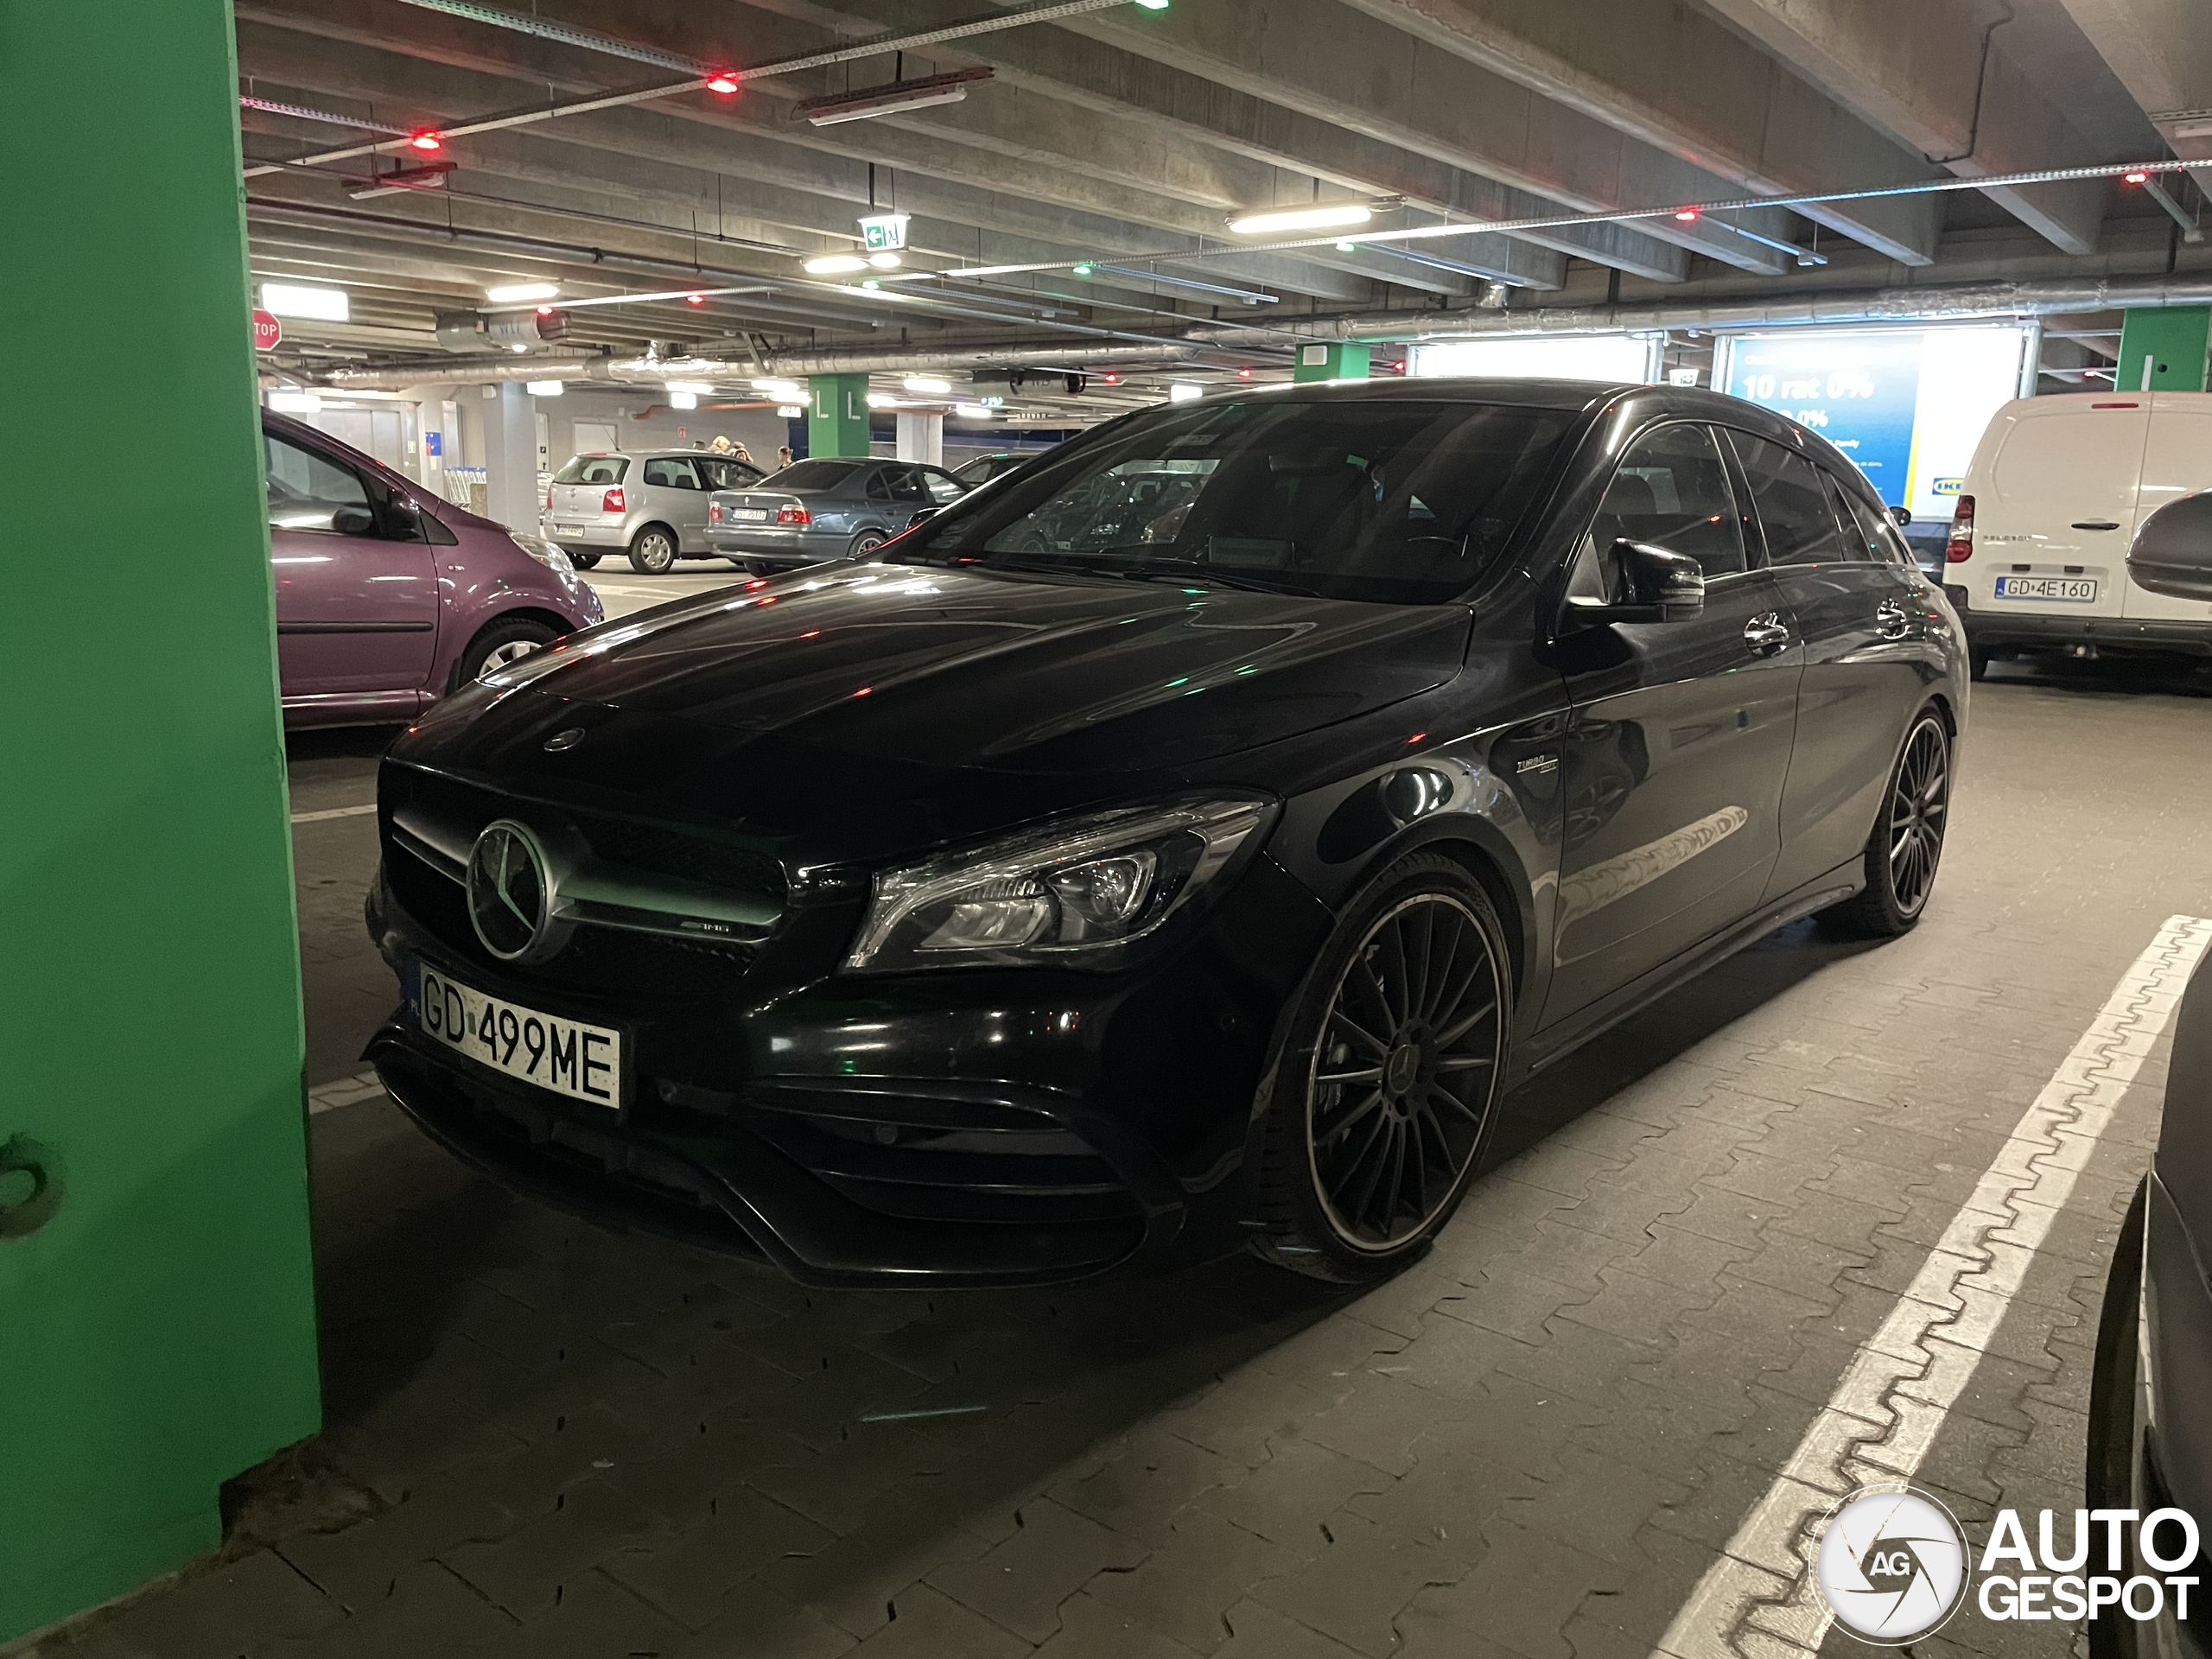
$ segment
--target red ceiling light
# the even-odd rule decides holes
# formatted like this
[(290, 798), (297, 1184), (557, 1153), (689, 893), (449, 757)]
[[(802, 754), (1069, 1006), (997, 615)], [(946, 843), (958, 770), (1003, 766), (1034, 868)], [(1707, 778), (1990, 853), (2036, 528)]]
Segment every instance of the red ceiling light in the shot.
[(436, 152), (443, 148), (443, 138), (435, 130), (423, 129), (413, 132), (408, 140), (409, 146), (419, 151), (427, 152)]
[(1685, 223), (1694, 223), (1700, 217), (1700, 210), (1694, 207), (1685, 207), (1675, 211), (1672, 216), (1676, 221)]
[(536, 315), (542, 316), (550, 316), (555, 314), (555, 308), (550, 305), (542, 305), (536, 307)]
[(740, 88), (740, 77), (738, 72), (728, 68), (712, 71), (704, 82), (707, 90), (725, 96), (736, 93)]
[(1250, 367), (1247, 366), (1239, 368), (1237, 372), (1238, 378), (1242, 379), (1249, 379), (1253, 374)]
[(2147, 182), (2150, 175), (2145, 169), (2133, 169), (2122, 175), (2124, 181), (2132, 185), (2141, 185)]
[(1122, 377), (1118, 372), (1109, 372), (1103, 378), (1104, 384), (1110, 385), (1120, 384)]
[(694, 293), (686, 296), (686, 303), (695, 307), (702, 306), (705, 302), (705, 297), (702, 294)]

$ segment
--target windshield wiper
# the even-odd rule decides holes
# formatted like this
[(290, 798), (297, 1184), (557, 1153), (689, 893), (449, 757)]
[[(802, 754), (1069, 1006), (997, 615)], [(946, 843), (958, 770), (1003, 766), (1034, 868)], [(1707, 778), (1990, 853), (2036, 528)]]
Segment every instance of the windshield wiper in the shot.
[(1192, 580), (1246, 591), (1317, 597), (1311, 585), (1255, 571), (1230, 570), (1210, 562), (1176, 558), (1154, 558), (1124, 565), (1099, 566), (1106, 573), (1137, 580)]

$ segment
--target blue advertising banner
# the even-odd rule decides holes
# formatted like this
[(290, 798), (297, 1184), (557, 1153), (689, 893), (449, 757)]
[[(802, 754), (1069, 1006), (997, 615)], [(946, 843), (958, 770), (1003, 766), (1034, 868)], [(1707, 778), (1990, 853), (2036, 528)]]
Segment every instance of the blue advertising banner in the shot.
[(1777, 411), (1825, 437), (1856, 462), (1890, 505), (1906, 505), (1924, 335), (1917, 332), (1828, 333), (1742, 338), (1733, 341), (1725, 391)]

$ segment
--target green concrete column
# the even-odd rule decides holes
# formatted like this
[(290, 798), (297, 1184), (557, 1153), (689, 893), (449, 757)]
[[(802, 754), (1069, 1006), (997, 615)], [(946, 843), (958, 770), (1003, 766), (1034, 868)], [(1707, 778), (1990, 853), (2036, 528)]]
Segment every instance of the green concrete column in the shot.
[(2212, 305), (2131, 309), (2125, 314), (2114, 390), (2204, 391), (2208, 386), (2208, 353), (2212, 350)]
[(810, 401), (808, 430), (809, 454), (814, 457), (865, 456), (869, 454), (870, 423), (867, 396), (869, 378), (864, 372), (814, 376), (809, 381)]
[(318, 1428), (319, 1402), (304, 1135), (302, 1020), (245, 259), (232, 13), (223, 0), (110, 0), (10, 7), (0, 57), (0, 144), (11, 174), (0, 280), (10, 306), (9, 397), (0, 401), (0, 437), (10, 454), (51, 453), (57, 432), (159, 434), (134, 449), (129, 504), (63, 486), (16, 490), (4, 535), (16, 626), (0, 658), (0, 695), (12, 711), (0, 732), (0, 1643), (116, 1595), (218, 1544), (220, 1483)]
[(1294, 382), (1369, 378), (1370, 346), (1363, 342), (1314, 342), (1299, 346), (1294, 370)]

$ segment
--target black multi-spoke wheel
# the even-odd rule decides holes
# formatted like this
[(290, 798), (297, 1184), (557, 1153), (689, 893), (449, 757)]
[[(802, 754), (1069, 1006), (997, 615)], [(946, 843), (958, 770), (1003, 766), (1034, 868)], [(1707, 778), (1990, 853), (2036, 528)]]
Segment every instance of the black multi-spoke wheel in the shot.
[(1501, 931), (1488, 898), (1459, 863), (1431, 854), (1396, 865), (1349, 910), (1311, 976), (1276, 1076), (1262, 1153), (1262, 1254), (1314, 1277), (1351, 1281), (1387, 1273), (1418, 1252), (1447, 1218), (1465, 1188), (1483, 1142), (1506, 1056), (1510, 983)]
[(1866, 889), (1823, 916), (1844, 931), (1879, 937), (1900, 935), (1916, 925), (1925, 908), (1936, 880), (1947, 829), (1951, 775), (1951, 738), (1942, 715), (1930, 709), (1922, 711), (1904, 741), (1866, 853)]

